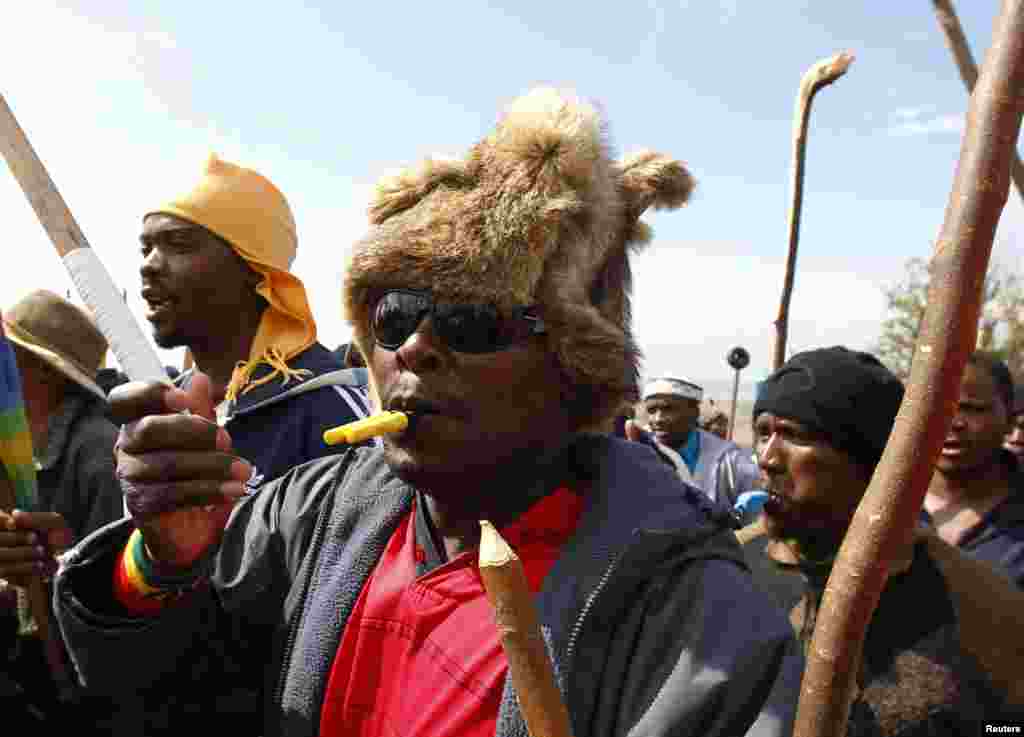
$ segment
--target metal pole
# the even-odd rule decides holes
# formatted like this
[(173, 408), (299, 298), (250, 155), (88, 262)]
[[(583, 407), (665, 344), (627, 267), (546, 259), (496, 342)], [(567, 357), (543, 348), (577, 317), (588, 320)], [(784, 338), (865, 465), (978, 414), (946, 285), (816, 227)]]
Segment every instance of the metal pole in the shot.
[(736, 408), (738, 393), (740, 371), (738, 368), (734, 373), (734, 379), (732, 395), (732, 400), (729, 417), (727, 439), (732, 442), (735, 422)]
[(749, 352), (744, 348), (737, 346), (729, 351), (726, 357), (727, 364), (734, 369), (735, 373), (727, 436), (728, 440), (732, 441), (735, 422), (736, 408), (738, 397), (739, 376), (741, 371), (749, 365), (750, 359)]

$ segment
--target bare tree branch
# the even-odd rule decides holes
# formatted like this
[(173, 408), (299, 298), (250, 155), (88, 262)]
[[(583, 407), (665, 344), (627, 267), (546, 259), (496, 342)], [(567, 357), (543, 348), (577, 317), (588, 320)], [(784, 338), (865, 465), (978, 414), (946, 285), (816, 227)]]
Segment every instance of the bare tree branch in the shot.
[[(951, 0), (931, 0), (937, 17), (946, 39), (947, 45), (953, 56), (962, 79), (969, 93), (972, 93), (978, 78), (978, 70), (969, 45)], [(1024, 200), (1024, 165), (1015, 147), (1012, 153), (1011, 176), (1020, 197)]]
[(798, 91), (793, 124), (793, 153), (791, 181), (791, 199), (788, 228), (789, 232), (789, 244), (783, 288), (778, 315), (775, 321), (776, 335), (773, 351), (773, 369), (779, 368), (784, 361), (788, 329), (788, 313), (793, 289), (802, 205), (807, 133), (812, 101), (818, 90), (832, 83), (844, 74), (854, 59), (851, 53), (843, 52), (819, 61), (807, 70), (801, 79)]

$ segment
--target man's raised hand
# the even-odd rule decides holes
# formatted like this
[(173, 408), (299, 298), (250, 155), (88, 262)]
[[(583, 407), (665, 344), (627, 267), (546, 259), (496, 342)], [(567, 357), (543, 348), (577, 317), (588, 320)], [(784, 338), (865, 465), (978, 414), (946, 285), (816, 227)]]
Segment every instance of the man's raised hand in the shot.
[(110, 403), (114, 420), (123, 423), (115, 448), (117, 471), (128, 510), (142, 533), (147, 549), (157, 565), (171, 571), (187, 568), (218, 543), (234, 503), (245, 494), (245, 483), (252, 471), (250, 464), (231, 453), (231, 440), (225, 429), (216, 426), (209, 377), (196, 372), (187, 391), (160, 384), (135, 382), (120, 386), (110, 394)]

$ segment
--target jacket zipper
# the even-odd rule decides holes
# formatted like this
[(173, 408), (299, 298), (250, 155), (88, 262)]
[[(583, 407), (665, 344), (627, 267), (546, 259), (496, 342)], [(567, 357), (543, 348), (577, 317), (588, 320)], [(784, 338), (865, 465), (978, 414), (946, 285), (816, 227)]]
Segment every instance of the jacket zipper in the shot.
[(573, 671), (573, 663), (576, 645), (586, 619), (597, 598), (607, 585), (624, 556), (624, 551), (618, 554), (609, 565), (595, 587), (588, 596), (571, 632), (566, 651), (566, 677)]
[(310, 552), (311, 556), (311, 571), (305, 586), (300, 607), (298, 605), (289, 622), (289, 630), (283, 654), (282, 664), (275, 692), (275, 703), (279, 708), (282, 703), (285, 684), (285, 676), (290, 664), (291, 657), (297, 637), (298, 625), (308, 608), (313, 586), (313, 581), (320, 548), (328, 526), (329, 512), (334, 506), (333, 501), (322, 508)]

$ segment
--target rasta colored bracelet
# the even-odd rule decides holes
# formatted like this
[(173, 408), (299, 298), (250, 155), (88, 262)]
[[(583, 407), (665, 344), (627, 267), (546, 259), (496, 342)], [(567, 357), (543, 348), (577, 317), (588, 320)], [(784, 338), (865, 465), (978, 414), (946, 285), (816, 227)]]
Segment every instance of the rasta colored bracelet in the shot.
[(127, 579), (141, 596), (148, 598), (159, 598), (163, 599), (179, 597), (194, 590), (206, 579), (196, 567), (176, 576), (161, 575), (156, 572), (153, 562), (147, 551), (140, 531), (136, 529), (129, 538), (123, 558), (124, 571)]

